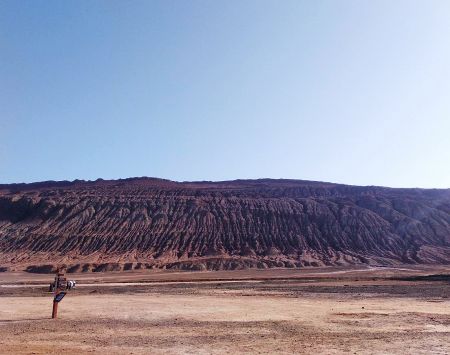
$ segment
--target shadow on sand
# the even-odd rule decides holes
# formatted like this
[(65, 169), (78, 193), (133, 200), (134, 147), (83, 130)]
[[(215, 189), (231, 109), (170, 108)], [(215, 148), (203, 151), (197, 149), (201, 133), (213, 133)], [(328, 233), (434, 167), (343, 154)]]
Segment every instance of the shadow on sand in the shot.
[(48, 320), (52, 319), (50, 316), (48, 317), (33, 318), (17, 319), (0, 319), (0, 324), (9, 323), (15, 323), (28, 322), (37, 321)]

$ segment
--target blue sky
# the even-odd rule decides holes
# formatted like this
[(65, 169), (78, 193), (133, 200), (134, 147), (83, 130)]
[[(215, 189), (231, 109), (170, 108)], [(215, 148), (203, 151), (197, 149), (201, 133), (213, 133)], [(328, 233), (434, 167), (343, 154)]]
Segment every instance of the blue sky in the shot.
[(81, 1), (1, 0), (0, 5), (0, 183), (71, 179), (121, 178), (135, 176), (152, 176), (177, 180), (219, 180), (266, 177), (317, 180), (363, 185), (380, 185), (398, 187), (450, 187), (450, 1), (280, 1), (250, 0), (202, 1)]

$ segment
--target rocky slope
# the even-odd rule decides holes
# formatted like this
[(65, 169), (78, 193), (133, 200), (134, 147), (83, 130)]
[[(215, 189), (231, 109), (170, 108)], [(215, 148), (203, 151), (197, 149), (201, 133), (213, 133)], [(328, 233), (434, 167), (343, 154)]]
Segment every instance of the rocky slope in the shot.
[(292, 267), (358, 264), (389, 265), (405, 263), (427, 263), (450, 264), (450, 190), (402, 189), (351, 186), (317, 182), (290, 180), (241, 180), (225, 182), (196, 182), (182, 183), (150, 178), (136, 178), (112, 181), (99, 180), (91, 182), (82, 181), (0, 185), (0, 270), (23, 269), (40, 272), (51, 271), (57, 264), (66, 264), (70, 271), (100, 271), (162, 267), (200, 270), (205, 269), (230, 269), (252, 267)]

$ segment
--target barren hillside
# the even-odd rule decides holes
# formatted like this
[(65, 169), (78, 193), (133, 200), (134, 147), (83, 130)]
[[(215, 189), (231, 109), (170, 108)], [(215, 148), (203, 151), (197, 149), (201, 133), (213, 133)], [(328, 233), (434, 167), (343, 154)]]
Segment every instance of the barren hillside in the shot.
[(182, 183), (150, 178), (135, 178), (111, 181), (106, 180), (0, 185), (0, 270), (26, 269), (30, 271), (50, 271), (58, 264), (66, 264), (70, 271), (97, 271), (162, 267), (200, 270), (205, 269), (219, 269), (316, 266), (321, 265), (373, 264), (386, 265), (405, 263), (450, 264), (450, 190), (426, 189), (396, 189), (377, 187), (363, 187), (295, 180), (242, 180), (223, 182), (196, 182)]

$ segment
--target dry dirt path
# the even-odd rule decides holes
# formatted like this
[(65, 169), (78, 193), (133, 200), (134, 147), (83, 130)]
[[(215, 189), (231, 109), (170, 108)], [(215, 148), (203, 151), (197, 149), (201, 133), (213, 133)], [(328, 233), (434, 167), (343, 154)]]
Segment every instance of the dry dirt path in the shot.
[[(234, 282), (260, 280), (300, 279), (315, 278), (356, 277), (383, 277), (421, 275), (444, 273), (450, 273), (450, 266), (440, 266), (428, 267), (424, 266), (416, 267), (369, 267), (351, 267), (339, 268), (335, 267), (323, 268), (279, 269), (259, 269), (224, 271), (214, 271), (196, 272), (157, 270), (138, 272), (80, 273), (66, 274), (69, 279), (77, 280), (78, 286), (89, 284), (112, 286), (119, 283), (123, 285), (141, 285), (147, 283), (160, 283), (175, 282), (184, 283), (216, 281), (227, 282)], [(0, 287), (34, 287), (46, 287), (53, 280), (54, 274), (37, 274), (22, 272), (5, 272), (0, 274)]]

